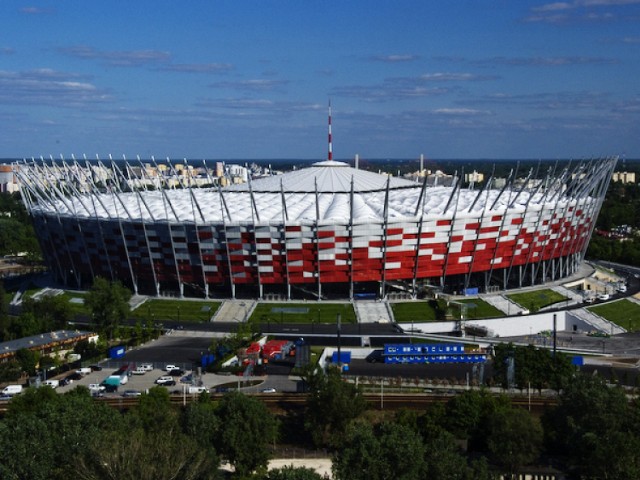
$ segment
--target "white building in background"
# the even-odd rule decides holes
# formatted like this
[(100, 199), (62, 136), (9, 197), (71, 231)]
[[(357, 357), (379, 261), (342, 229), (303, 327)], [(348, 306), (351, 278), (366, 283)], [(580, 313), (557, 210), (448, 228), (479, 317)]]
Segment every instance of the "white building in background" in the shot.
[(626, 183), (636, 183), (635, 173), (633, 172), (628, 172), (624, 171), (626, 172), (614, 172), (612, 176), (612, 181), (615, 182)]
[(18, 191), (18, 184), (11, 165), (2, 164), (0, 167), (0, 193), (12, 193)]

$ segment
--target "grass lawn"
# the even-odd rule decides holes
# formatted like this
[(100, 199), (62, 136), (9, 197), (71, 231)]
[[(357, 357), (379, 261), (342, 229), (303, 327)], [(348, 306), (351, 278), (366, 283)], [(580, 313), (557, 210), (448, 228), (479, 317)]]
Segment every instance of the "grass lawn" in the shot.
[(460, 303), (467, 304), (467, 310), (465, 319), (479, 319), (501, 317), (505, 317), (505, 313), (481, 299), (477, 298), (475, 299), (456, 300)]
[(507, 297), (532, 313), (536, 312), (541, 308), (560, 302), (567, 300), (568, 298), (550, 289), (544, 289), (542, 290), (537, 290), (529, 292), (510, 294), (512, 295), (507, 295)]
[[(437, 318), (437, 314), (435, 308), (429, 302), (423, 301), (418, 301), (414, 302), (403, 302), (391, 303), (391, 307), (393, 311), (396, 323), (426, 322), (445, 321)], [(466, 319), (477, 319), (486, 318), (503, 317), (504, 313), (481, 299), (465, 299), (463, 300), (457, 300), (454, 302), (467, 304), (467, 314)], [(454, 303), (452, 308), (454, 311), (454, 318), (458, 317), (460, 313), (455, 313), (457, 310)]]
[(436, 318), (436, 309), (426, 301), (414, 301), (412, 302), (399, 302), (390, 304), (392, 309), (395, 320), (398, 323), (425, 322), (430, 322), (441, 321)]
[(309, 324), (314, 323), (335, 324), (338, 312), (341, 316), (341, 322), (347, 324), (356, 324), (356, 319), (353, 307), (350, 303), (322, 303), (310, 302), (308, 303), (258, 303), (251, 316), (249, 321), (253, 323), (267, 323), (271, 322), (278, 323), (296, 323)]
[(589, 307), (587, 309), (600, 316), (630, 331), (640, 331), (640, 305), (631, 301), (624, 299), (597, 306)]
[(144, 321), (167, 320), (174, 321), (204, 323), (209, 321), (211, 317), (217, 310), (222, 302), (214, 301), (202, 301), (159, 299), (149, 299), (132, 312), (133, 317)]
[(72, 316), (81, 315), (90, 315), (89, 309), (85, 306), (84, 301), (86, 293), (73, 292), (69, 291), (62, 292), (62, 297), (67, 299), (71, 310)]

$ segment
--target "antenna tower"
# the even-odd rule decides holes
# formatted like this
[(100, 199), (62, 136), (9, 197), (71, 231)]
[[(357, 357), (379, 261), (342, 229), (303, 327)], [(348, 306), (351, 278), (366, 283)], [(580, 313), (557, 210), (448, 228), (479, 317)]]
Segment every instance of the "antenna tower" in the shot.
[(332, 141), (331, 120), (331, 103), (329, 100), (328, 121), (328, 160), (331, 161), (333, 160), (332, 149)]

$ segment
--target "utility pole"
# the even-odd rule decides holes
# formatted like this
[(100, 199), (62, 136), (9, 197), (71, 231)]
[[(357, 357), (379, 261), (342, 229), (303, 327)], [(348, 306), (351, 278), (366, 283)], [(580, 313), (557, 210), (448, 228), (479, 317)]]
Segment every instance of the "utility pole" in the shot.
[(340, 372), (342, 372), (341, 355), (341, 315), (339, 312), (337, 315), (337, 361)]

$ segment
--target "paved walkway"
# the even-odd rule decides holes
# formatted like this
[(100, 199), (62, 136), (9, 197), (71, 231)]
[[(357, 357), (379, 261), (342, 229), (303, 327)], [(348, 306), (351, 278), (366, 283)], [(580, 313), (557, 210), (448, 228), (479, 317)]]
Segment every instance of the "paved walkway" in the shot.
[(512, 301), (503, 295), (489, 294), (483, 294), (478, 297), (491, 305), (495, 307), (504, 313), (508, 316), (516, 315), (521, 314), (526, 310), (518, 304)]
[(225, 300), (222, 304), (213, 317), (212, 322), (246, 322), (251, 315), (257, 304), (257, 302), (252, 300)]
[(373, 300), (369, 301), (365, 300), (359, 300), (354, 302), (353, 303), (355, 312), (358, 323), (392, 323), (393, 319), (390, 314), (388, 304), (386, 301), (377, 301)]
[(613, 335), (624, 333), (627, 330), (603, 318), (584, 308), (580, 309), (572, 310), (571, 313), (578, 317), (589, 325), (593, 326), (596, 330)]

